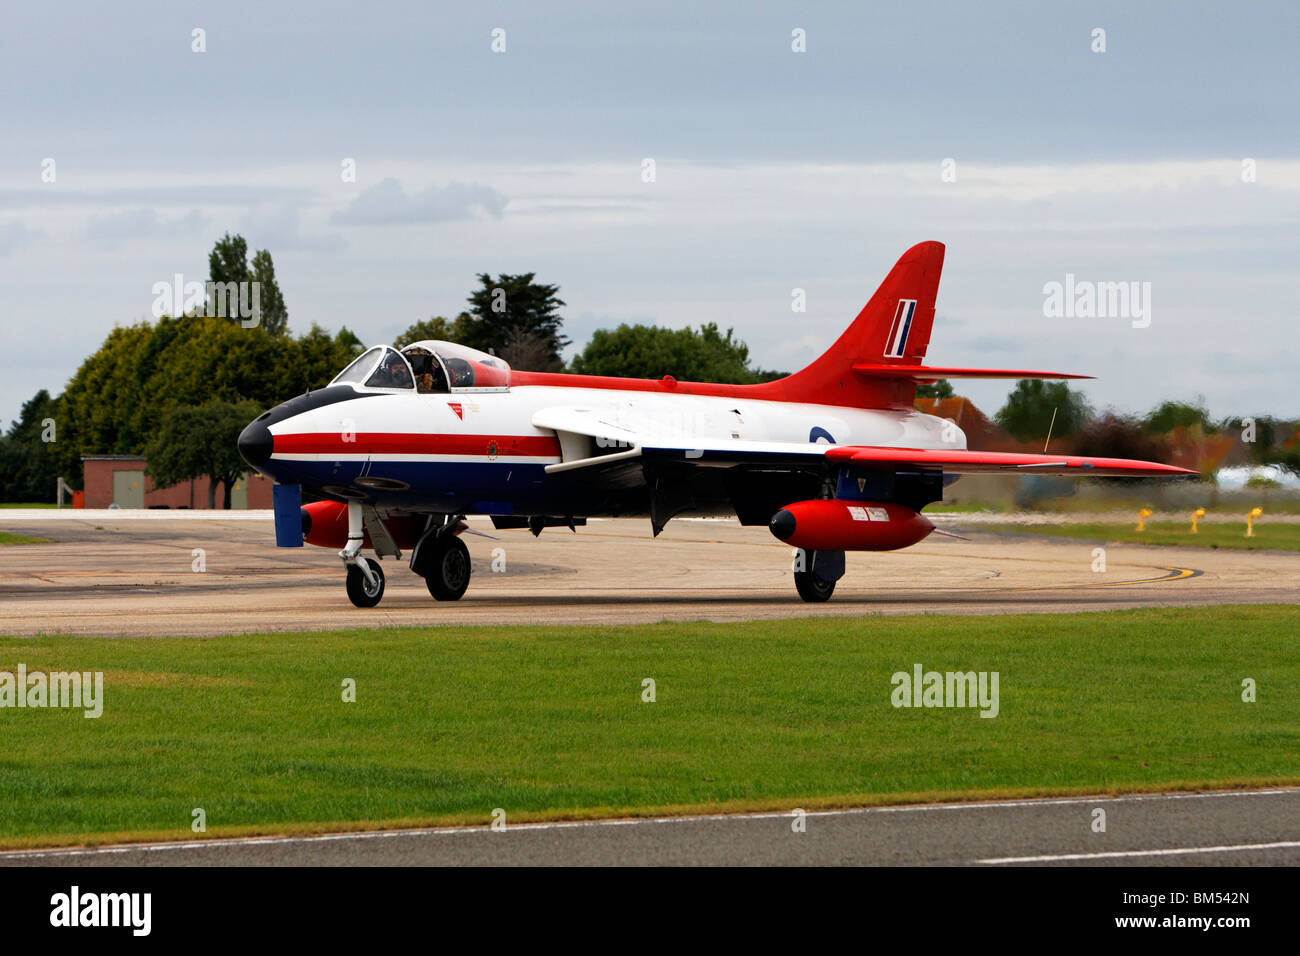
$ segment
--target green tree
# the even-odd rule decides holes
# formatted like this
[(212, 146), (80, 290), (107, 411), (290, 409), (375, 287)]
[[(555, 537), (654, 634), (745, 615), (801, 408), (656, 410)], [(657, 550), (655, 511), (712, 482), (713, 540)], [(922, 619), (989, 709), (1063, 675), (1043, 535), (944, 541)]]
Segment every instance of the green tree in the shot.
[(182, 315), (113, 330), (99, 349), (84, 361), (59, 399), (58, 441), (52, 448), (58, 471), (69, 478), (82, 474), (80, 456), (88, 454), (141, 454), (158, 433), (169, 410), (181, 405), (199, 406), (211, 400), (255, 402), (260, 410), (324, 385), (356, 356), (362, 343), (346, 328), (333, 336), (314, 324), (304, 336), (274, 335), (260, 327), (246, 328), (225, 319)]
[(59, 473), (57, 460), (54, 454), (59, 436), (58, 399), (53, 398), (43, 389), (22, 405), (19, 418), (0, 440), (0, 500), (14, 502), (50, 501), (54, 497)]
[(940, 379), (933, 383), (923, 383), (916, 386), (915, 398), (950, 398), (954, 396), (954, 390), (949, 381), (945, 379)]
[(249, 469), (237, 451), (236, 443), (241, 430), (262, 411), (257, 403), (213, 400), (198, 406), (180, 405), (172, 408), (164, 417), (158, 434), (146, 447), (147, 473), (158, 487), (163, 488), (201, 477), (208, 477), (208, 509), (215, 508), (215, 483), (223, 483), (223, 509), (230, 509), (233, 484)]
[(411, 325), (391, 343), (396, 348), (401, 349), (417, 341), (426, 340), (434, 340), (465, 343), (464, 339), (468, 334), (466, 314), (462, 313), (456, 320), (449, 320), (442, 316), (434, 316)]
[(582, 351), (573, 360), (572, 371), (581, 374), (642, 378), (657, 378), (667, 375), (686, 381), (751, 384), (765, 379), (759, 376), (781, 377), (781, 373), (762, 373), (749, 367), (749, 351), (745, 343), (735, 338), (731, 328), (722, 334), (715, 323), (708, 323), (695, 330), (689, 327), (674, 330), (655, 326), (622, 324), (615, 330), (597, 330)]
[[(273, 335), (283, 334), (287, 328), (287, 310), (277, 282), (271, 255), (267, 250), (259, 250), (254, 254), (251, 265), (247, 260), (248, 248), (246, 240), (241, 236), (226, 234), (216, 242), (209, 258), (209, 281), (217, 284), (257, 282), (261, 315), (260, 327)], [(212, 316), (219, 314), (215, 303), (209, 300), (205, 314)]]
[(544, 357), (544, 367), (530, 369), (537, 371), (555, 371), (564, 367), (559, 353), (569, 341), (561, 332), (563, 319), (557, 310), (567, 304), (558, 297), (559, 286), (535, 282), (535, 272), (516, 275), (500, 274), (494, 279), (486, 273), (477, 275), (481, 287), (469, 295), (470, 310), (457, 318), (454, 329), (462, 333), (457, 341), (482, 351), (503, 355), (508, 345), (530, 342), (529, 349), (540, 344)]
[(240, 235), (231, 236), (228, 232), (216, 242), (209, 258), (209, 282), (242, 282), (251, 280), (250, 270), (247, 260), (248, 249), (246, 240)]
[(1074, 455), (1123, 458), (1164, 462), (1168, 460), (1170, 449), (1164, 435), (1152, 432), (1146, 428), (1143, 421), (1108, 409), (1101, 415), (1090, 418), (1073, 438), (1069, 446)]
[(277, 283), (271, 255), (268, 250), (259, 250), (254, 256), (252, 262), (252, 281), (259, 283), (259, 302), (261, 310), (261, 324), (269, 333), (277, 335), (284, 333), (287, 328), (287, 311), (282, 294)]
[[(365, 348), (364, 344), (358, 336), (344, 325), (334, 337), (336, 347), (345, 350), (354, 356), (360, 354)], [(313, 323), (313, 332), (317, 327)]]
[(1044, 440), (1049, 433), (1060, 436), (1076, 434), (1082, 430), (1091, 414), (1082, 393), (1071, 390), (1065, 382), (1047, 382), (1035, 379), (1025, 379), (1017, 382), (1006, 403), (995, 415), (995, 421), (1018, 441)]
[(1194, 404), (1175, 401), (1164, 401), (1143, 419), (1143, 425), (1148, 431), (1159, 434), (1165, 434), (1179, 427), (1190, 428), (1199, 427), (1204, 435), (1216, 433), (1218, 429), (1211, 419), (1206, 408), (1200, 403)]

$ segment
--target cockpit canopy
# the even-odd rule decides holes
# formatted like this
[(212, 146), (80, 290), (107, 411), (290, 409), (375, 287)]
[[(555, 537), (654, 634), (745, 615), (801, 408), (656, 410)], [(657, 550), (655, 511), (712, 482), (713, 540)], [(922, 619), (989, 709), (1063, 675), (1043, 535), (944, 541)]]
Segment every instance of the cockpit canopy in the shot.
[(412, 344), (399, 352), (389, 346), (377, 346), (369, 349), (351, 363), (331, 381), (331, 385), (345, 384), (378, 389), (412, 389), (424, 393), (490, 389), (503, 390), (509, 387), (510, 366), (499, 358), (459, 344), (432, 340), (424, 340)]

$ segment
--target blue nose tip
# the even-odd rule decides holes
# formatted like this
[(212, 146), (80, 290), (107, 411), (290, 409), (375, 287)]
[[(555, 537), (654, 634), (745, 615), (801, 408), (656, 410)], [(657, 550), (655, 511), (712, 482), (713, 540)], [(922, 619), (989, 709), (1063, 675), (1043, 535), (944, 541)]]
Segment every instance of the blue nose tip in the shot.
[(273, 450), (273, 436), (260, 419), (249, 424), (241, 433), (237, 442), (237, 448), (242, 457), (254, 468), (258, 468), (270, 458)]

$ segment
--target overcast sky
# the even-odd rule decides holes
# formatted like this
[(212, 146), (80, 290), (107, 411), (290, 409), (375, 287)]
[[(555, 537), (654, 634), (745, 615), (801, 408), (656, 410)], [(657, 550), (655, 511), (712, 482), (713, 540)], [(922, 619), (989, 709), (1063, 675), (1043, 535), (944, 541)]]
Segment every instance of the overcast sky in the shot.
[[(906, 247), (931, 238), (948, 244), (929, 363), (1043, 368), (1097, 375), (1083, 386), (1092, 404), (1144, 412), (1161, 399), (1204, 397), (1212, 412), (1300, 415), (1295, 356), (1300, 299), (1299, 5), (1291, 3), (659, 3), (175, 3), (9, 5), (0, 42), (0, 322), (0, 415), (6, 423), (40, 387), (56, 393), (113, 326), (149, 317), (155, 282), (206, 279), (208, 250), (226, 230), (272, 252), (294, 331), (347, 324), (368, 343), (387, 341), (418, 318), (459, 312), (478, 272), (531, 272), (561, 286), (568, 335), (580, 346), (594, 329), (626, 322), (734, 327), (762, 367), (794, 369), (814, 358), (842, 331)], [(1082, 281), (1151, 283), (1150, 326), (1137, 329), (1128, 318), (1046, 318), (1043, 287), (1070, 274)], [(1009, 384), (980, 381), (961, 388), (991, 414)], [(791, 312), (794, 288), (806, 289), (807, 313)], [(806, 52), (792, 52), (792, 30), (806, 31)], [(346, 159), (356, 161), (356, 182), (340, 177)], [(655, 182), (643, 182), (643, 160), (655, 160)], [(1093, 52), (1095, 28), (1105, 29), (1105, 52)], [(495, 28), (504, 30), (505, 52), (492, 52)], [(203, 29), (206, 52), (193, 52), (195, 28)], [(1243, 160), (1253, 160), (1254, 182), (1243, 181)]]

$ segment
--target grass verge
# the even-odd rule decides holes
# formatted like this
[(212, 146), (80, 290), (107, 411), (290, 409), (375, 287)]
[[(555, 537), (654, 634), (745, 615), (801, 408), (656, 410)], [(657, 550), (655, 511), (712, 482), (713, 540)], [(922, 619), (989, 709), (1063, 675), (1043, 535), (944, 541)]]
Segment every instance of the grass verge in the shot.
[(52, 542), (48, 538), (30, 536), (0, 531), (0, 545), (44, 544)]
[(1143, 532), (1137, 532), (1135, 524), (1097, 523), (1082, 523), (1063, 525), (1030, 525), (998, 526), (998, 530), (1101, 541), (1154, 545), (1253, 550), (1283, 550), (1300, 551), (1300, 524), (1272, 524), (1256, 521), (1253, 536), (1247, 538), (1244, 520), (1240, 523), (1201, 522), (1197, 534), (1190, 534), (1190, 523), (1157, 522), (1147, 524)]
[[(385, 630), (194, 639), (0, 638), (0, 671), (104, 671), (104, 715), (94, 720), (70, 709), (0, 709), (0, 846), (19, 846), (190, 837), (191, 810), (203, 807), (210, 835), (323, 832), (369, 826), (487, 823), (498, 806), (514, 821), (681, 812), (865, 805), (920, 800), (1300, 784), (1300, 609), (1290, 605), (1120, 611), (1088, 614), (834, 618), (730, 624), (684, 623), (614, 628), (519, 627)], [(891, 675), (920, 663), (926, 670), (999, 671), (1000, 713), (986, 720), (973, 709), (904, 709), (891, 706)], [(1258, 686), (1258, 703), (1241, 701), (1245, 677)], [(342, 701), (346, 678), (356, 680), (356, 703)], [(655, 703), (642, 702), (646, 678), (655, 680)]]

